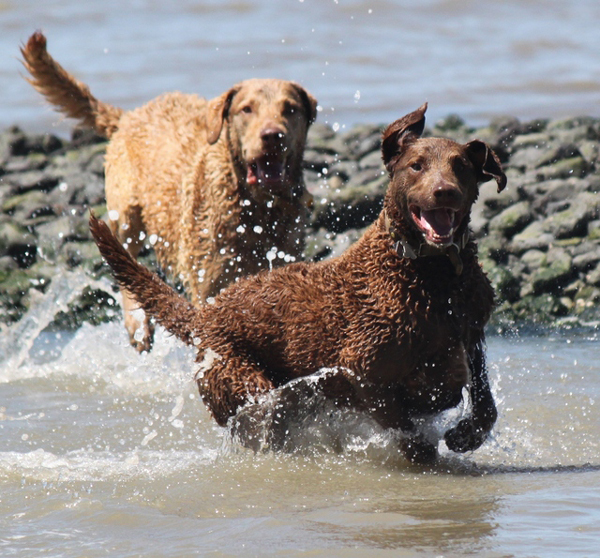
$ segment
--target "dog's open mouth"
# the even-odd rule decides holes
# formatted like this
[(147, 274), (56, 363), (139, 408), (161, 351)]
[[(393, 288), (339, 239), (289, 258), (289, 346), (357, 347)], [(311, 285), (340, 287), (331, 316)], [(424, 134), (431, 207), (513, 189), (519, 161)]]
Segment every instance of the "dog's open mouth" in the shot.
[(248, 185), (254, 185), (258, 184), (265, 187), (273, 193), (279, 193), (273, 190), (282, 185), (286, 177), (286, 163), (281, 158), (273, 155), (264, 155), (250, 162), (247, 168), (247, 176), (246, 180)]
[(429, 210), (425, 210), (415, 205), (410, 205), (410, 211), (414, 222), (424, 235), (427, 242), (433, 245), (440, 246), (445, 246), (453, 243), (454, 235), (461, 222), (458, 212), (450, 208), (437, 208)]

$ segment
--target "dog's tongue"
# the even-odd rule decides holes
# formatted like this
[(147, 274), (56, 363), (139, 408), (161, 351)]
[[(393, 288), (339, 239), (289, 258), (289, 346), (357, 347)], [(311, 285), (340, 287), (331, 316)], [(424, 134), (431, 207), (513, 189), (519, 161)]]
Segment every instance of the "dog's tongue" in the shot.
[(439, 208), (441, 209), (427, 210), (422, 210), (420, 217), (420, 222), (424, 229), (433, 233), (435, 237), (446, 238), (452, 234), (455, 222), (455, 217), (456, 213), (453, 210), (445, 208)]
[(283, 181), (284, 171), (284, 164), (280, 161), (274, 158), (268, 157), (263, 157), (258, 159), (252, 164), (248, 166), (247, 177), (248, 184), (255, 184), (258, 182), (265, 185), (278, 184)]

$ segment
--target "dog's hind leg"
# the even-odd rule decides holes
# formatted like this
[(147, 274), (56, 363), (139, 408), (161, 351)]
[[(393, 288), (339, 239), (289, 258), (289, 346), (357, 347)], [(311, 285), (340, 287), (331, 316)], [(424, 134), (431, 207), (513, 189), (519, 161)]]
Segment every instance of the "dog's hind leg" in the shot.
[[(124, 316), (124, 324), (129, 335), (130, 343), (138, 352), (149, 351), (152, 347), (154, 336), (155, 327), (149, 316), (141, 309), (139, 304), (131, 293), (120, 284), (120, 292), (122, 296), (122, 305)], [(119, 216), (119, 220), (109, 220), (109, 226), (113, 234), (126, 248), (132, 258), (136, 259), (143, 246), (139, 232), (143, 230), (140, 208), (134, 208), (125, 215)], [(120, 221), (127, 222), (126, 228), (119, 225)]]
[(91, 214), (90, 219), (90, 230), (102, 255), (110, 266), (120, 287), (126, 290), (127, 300), (138, 307), (143, 309), (147, 316), (153, 318), (166, 329), (187, 344), (192, 344), (197, 331), (201, 326), (198, 310), (157, 276), (138, 263), (124, 247), (117, 237), (111, 232), (108, 225)]

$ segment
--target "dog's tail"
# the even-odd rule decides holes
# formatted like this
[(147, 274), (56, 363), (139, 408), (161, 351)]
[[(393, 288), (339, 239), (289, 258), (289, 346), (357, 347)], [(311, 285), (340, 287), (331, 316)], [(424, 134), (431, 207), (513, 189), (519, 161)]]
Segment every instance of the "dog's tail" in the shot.
[(193, 323), (197, 323), (199, 310), (183, 297), (176, 292), (156, 275), (133, 259), (110, 230), (106, 223), (98, 219), (91, 212), (89, 224), (92, 235), (102, 255), (111, 268), (114, 276), (120, 286), (132, 294), (146, 314), (152, 317), (166, 329), (187, 344), (193, 344), (195, 329)]
[(38, 92), (46, 97), (49, 102), (57, 107), (59, 111), (70, 117), (77, 119), (85, 126), (91, 128), (97, 133), (107, 138), (111, 137), (118, 127), (118, 123), (123, 113), (122, 109), (101, 102), (94, 97), (87, 86), (76, 79), (48, 54), (46, 47), (46, 37), (38, 30), (28, 39), (27, 44), (20, 48), (23, 58), (23, 64), (33, 78), (28, 80)]

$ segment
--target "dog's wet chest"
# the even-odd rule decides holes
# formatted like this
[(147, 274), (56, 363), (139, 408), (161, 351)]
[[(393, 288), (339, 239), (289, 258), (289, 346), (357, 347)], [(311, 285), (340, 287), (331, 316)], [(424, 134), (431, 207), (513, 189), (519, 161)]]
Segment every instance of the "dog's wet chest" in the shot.
[(436, 391), (459, 391), (469, 382), (469, 370), (466, 346), (468, 342), (470, 319), (473, 309), (468, 295), (458, 281), (449, 280), (441, 289), (437, 285), (434, 291), (425, 284), (414, 285), (411, 293), (407, 291), (404, 303), (393, 325), (396, 335), (378, 351), (376, 367), (384, 382), (401, 385), (408, 391), (415, 394)]
[(292, 204), (276, 199), (261, 203), (242, 200), (242, 205), (239, 217), (239, 225), (236, 230), (235, 244), (238, 252), (247, 257), (254, 257), (257, 268), (268, 267), (299, 260), (302, 252), (305, 220), (299, 204)]
[(427, 327), (421, 328), (416, 325), (381, 347), (376, 358), (375, 370), (379, 380), (385, 383), (402, 385), (407, 389), (416, 393), (437, 386), (438, 389), (451, 390), (462, 389), (469, 381), (469, 370), (465, 336), (461, 335), (453, 323), (441, 318), (437, 323), (427, 323)]

